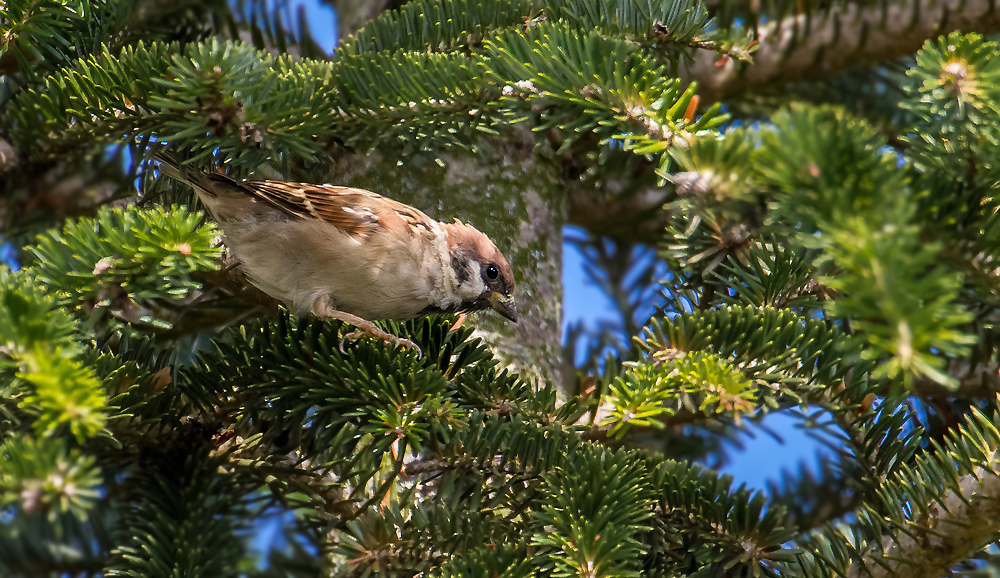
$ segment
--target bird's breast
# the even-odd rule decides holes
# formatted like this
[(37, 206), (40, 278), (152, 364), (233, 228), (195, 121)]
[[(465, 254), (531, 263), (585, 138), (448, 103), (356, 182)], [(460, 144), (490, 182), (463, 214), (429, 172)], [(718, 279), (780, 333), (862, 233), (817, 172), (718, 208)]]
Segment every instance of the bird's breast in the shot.
[(410, 238), (384, 233), (376, 233), (361, 237), (349, 234), (319, 220), (248, 220), (223, 223), (227, 243), (253, 283), (266, 293), (284, 302), (301, 314), (310, 310), (317, 298), (329, 296), (339, 310), (369, 319), (406, 319), (415, 317), (439, 301), (443, 292), (442, 267), (439, 244), (436, 238)]

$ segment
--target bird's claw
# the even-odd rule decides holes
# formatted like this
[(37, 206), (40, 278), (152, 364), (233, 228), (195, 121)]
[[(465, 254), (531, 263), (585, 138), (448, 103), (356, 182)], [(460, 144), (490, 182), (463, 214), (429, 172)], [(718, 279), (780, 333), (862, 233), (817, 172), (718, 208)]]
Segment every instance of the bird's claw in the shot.
[(381, 340), (401, 348), (407, 348), (415, 350), (418, 357), (422, 357), (422, 350), (416, 343), (411, 340), (399, 337), (376, 328), (372, 330), (366, 329), (361, 329), (345, 334), (340, 341), (339, 348), (342, 353), (346, 353), (344, 347), (345, 341), (352, 340), (364, 337), (368, 337)]
[(358, 329), (343, 336), (339, 344), (340, 353), (346, 354), (344, 344), (349, 339), (356, 339), (362, 337), (368, 337), (381, 340), (399, 347), (414, 349), (417, 353), (418, 357), (422, 357), (422, 351), (413, 341), (393, 335), (381, 329), (371, 321), (353, 314), (337, 310), (336, 305), (328, 295), (317, 299), (312, 308), (312, 312), (319, 317), (338, 320), (342, 322), (353, 326)]

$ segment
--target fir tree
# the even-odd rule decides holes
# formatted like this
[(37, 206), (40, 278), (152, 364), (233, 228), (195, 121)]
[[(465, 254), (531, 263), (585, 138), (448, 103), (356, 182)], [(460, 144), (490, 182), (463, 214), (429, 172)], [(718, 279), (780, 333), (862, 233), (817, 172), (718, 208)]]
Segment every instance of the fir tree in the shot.
[[(156, 3), (150, 0), (8, 0), (0, 5), (0, 219), (6, 265), (0, 265), (0, 570), (2, 576), (847, 576), (983, 576), (1000, 571), (1000, 447), (998, 319), (1000, 308), (1000, 45), (1000, 11), (989, 0), (809, 1), (669, 0), (336, 0), (342, 41), (332, 55), (319, 46), (303, 13), (259, 0)], [(501, 245), (518, 277), (521, 324), (437, 316), (384, 326), (420, 344), (423, 356), (364, 339), (339, 349), (342, 324), (294, 316), (248, 284), (189, 190), (158, 177), (151, 153), (163, 145), (195, 167), (233, 175), (361, 186), (417, 206), (436, 217), (472, 221)], [(739, 487), (707, 466), (743, 428), (773, 412), (792, 413), (837, 451), (817, 472), (793, 472), (768, 492)], [(621, 311), (621, 326), (560, 334), (561, 264), (564, 225), (575, 225), (591, 274)], [(247, 545), (265, 520), (276, 521), (282, 544), (259, 561)]]

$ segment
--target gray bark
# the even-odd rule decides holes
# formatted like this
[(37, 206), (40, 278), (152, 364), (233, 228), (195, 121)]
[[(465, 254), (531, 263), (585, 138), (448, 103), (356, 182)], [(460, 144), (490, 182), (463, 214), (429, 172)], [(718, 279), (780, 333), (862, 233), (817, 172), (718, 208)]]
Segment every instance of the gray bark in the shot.
[(812, 25), (807, 28), (805, 15), (790, 17), (759, 28), (760, 48), (752, 55), (753, 64), (743, 65), (731, 60), (720, 66), (715, 66), (720, 57), (714, 52), (700, 51), (685, 75), (699, 83), (698, 93), (704, 103), (722, 101), (737, 95), (778, 89), (783, 83), (828, 78), (852, 68), (913, 54), (926, 40), (957, 30), (987, 34), (1000, 30), (1000, 10), (994, 10), (990, 0), (909, 0), (889, 4), (883, 13), (882, 2), (864, 2), (835, 6), (825, 18), (812, 17)]

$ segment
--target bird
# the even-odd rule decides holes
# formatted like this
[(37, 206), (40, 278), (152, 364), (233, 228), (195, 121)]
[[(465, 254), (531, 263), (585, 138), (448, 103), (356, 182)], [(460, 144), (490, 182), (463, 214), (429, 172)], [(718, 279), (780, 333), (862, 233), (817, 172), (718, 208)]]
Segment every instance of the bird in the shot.
[(296, 315), (338, 320), (357, 328), (343, 339), (370, 337), (422, 353), (413, 341), (390, 334), (372, 323), (376, 320), (405, 320), (436, 313), (465, 313), (490, 309), (516, 324), (518, 317), (514, 296), (515, 278), (507, 259), (485, 233), (457, 219), (449, 223), (437, 221), (416, 208), (361, 188), (269, 180), (238, 181), (220, 173), (209, 173), (185, 166), (164, 150), (155, 154), (160, 174), (190, 185), (223, 232), (223, 240), (253, 286), (288, 306)]

